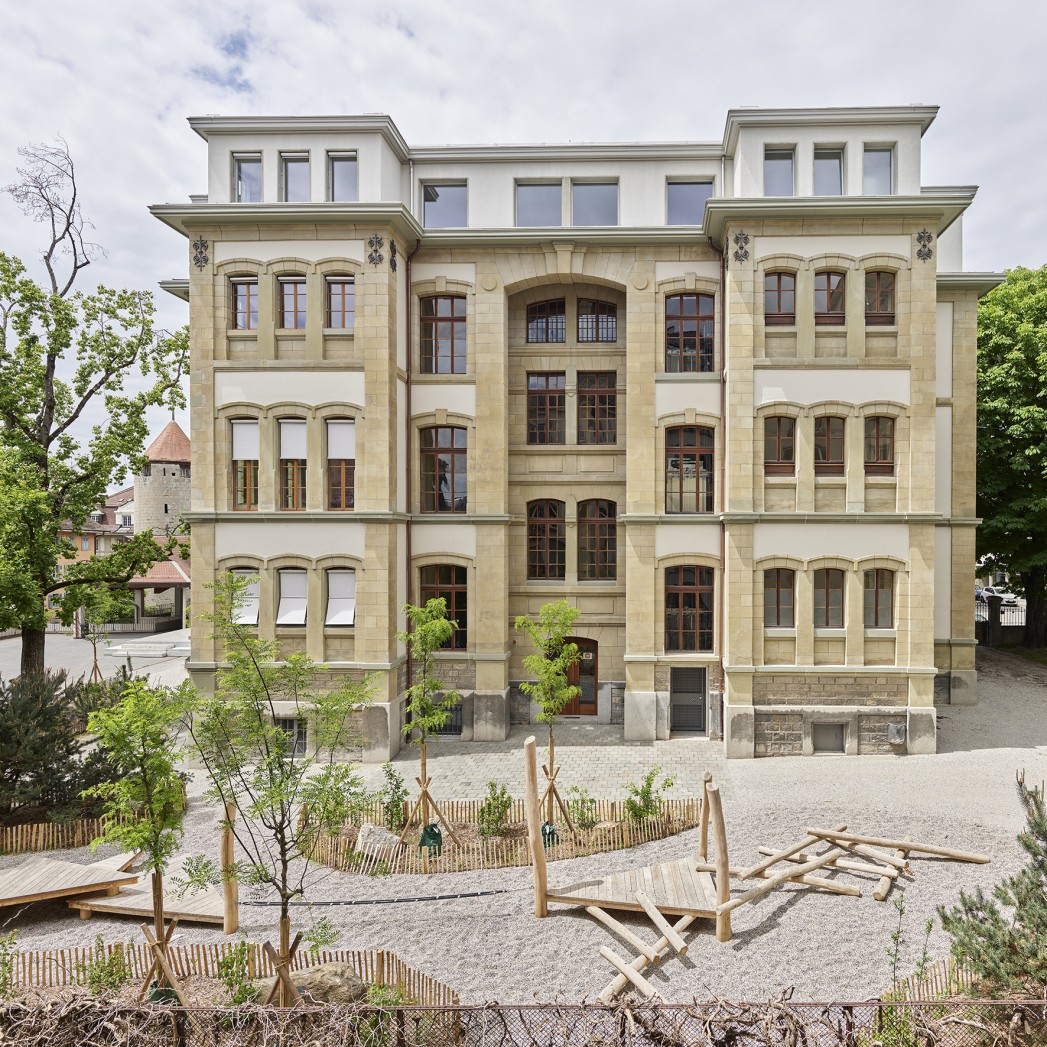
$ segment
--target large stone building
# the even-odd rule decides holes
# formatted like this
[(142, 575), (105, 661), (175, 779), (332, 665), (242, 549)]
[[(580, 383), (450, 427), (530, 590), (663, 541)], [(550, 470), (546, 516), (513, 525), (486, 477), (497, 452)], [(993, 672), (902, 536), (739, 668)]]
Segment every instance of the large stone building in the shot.
[[(921, 187), (921, 141), (935, 108), (731, 110), (720, 143), (411, 148), (388, 117), (192, 118), (209, 151), (207, 194), (151, 210), (189, 239), (189, 278), (164, 284), (191, 303), (194, 607), (207, 609), (206, 583), (220, 570), (248, 572), (254, 589), (243, 616), (287, 650), (304, 649), (337, 672), (376, 673), (381, 701), (367, 720), (374, 760), (398, 749), (408, 668), (396, 636), (404, 603), (443, 594), (459, 626), (440, 671), (463, 691), (462, 736), (498, 740), (532, 713), (518, 689), (527, 647), (512, 630), (513, 618), (562, 597), (579, 606), (580, 698), (570, 713), (622, 726), (625, 740), (651, 740), (689, 729), (723, 737), (728, 755), (935, 751), (935, 702), (974, 702), (975, 302), (998, 278), (962, 272), (960, 226), (974, 187)], [(217, 657), (206, 630), (194, 631), (190, 671), (205, 683)]]

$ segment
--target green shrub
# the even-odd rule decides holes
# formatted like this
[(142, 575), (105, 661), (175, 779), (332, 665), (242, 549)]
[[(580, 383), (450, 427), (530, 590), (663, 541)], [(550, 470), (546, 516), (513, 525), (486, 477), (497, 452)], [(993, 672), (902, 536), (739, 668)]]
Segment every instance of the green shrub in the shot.
[(15, 986), (14, 969), (18, 952), (15, 933), (11, 932), (0, 937), (0, 1000), (8, 999), (13, 994)]
[(404, 803), (408, 796), (408, 791), (405, 786), (403, 777), (395, 769), (392, 764), (387, 762), (382, 767), (384, 782), (378, 794), (382, 807), (384, 824), (391, 832), (398, 832), (403, 828), (405, 820), (403, 810)]
[(599, 820), (597, 812), (597, 803), (585, 787), (573, 786), (567, 790), (567, 807), (572, 821), (577, 828), (584, 830), (590, 830), (596, 826)]
[(235, 1006), (254, 1001), (258, 992), (250, 977), (250, 947), (248, 942), (242, 939), (236, 943), (230, 952), (219, 958), (217, 965), (218, 977), (228, 992), (227, 1004)]
[(512, 800), (504, 783), (499, 784), (492, 780), (487, 783), (487, 795), (478, 809), (477, 819), (479, 834), (486, 839), (501, 834), (505, 829), (507, 822), (507, 816), (512, 804)]
[(116, 992), (130, 980), (131, 970), (125, 955), (125, 946), (121, 943), (117, 943), (112, 952), (108, 953), (101, 934), (97, 934), (89, 959), (77, 964), (76, 975), (78, 983), (86, 986), (91, 994), (96, 995)]
[(637, 823), (661, 815), (663, 806), (663, 795), (674, 785), (674, 778), (666, 775), (660, 784), (656, 784), (656, 779), (662, 770), (656, 765), (645, 775), (642, 784), (628, 783), (626, 787), (630, 795), (624, 802), (624, 813), (627, 820)]

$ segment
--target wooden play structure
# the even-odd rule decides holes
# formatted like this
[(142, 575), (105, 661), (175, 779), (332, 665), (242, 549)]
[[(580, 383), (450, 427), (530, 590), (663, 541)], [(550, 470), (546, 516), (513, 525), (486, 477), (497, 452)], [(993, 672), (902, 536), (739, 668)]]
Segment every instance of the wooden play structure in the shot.
[[(718, 942), (731, 940), (731, 912), (791, 882), (832, 894), (859, 897), (862, 889), (855, 883), (814, 875), (819, 872), (875, 878), (874, 899), (884, 901), (896, 880), (907, 872), (911, 853), (976, 863), (988, 863), (989, 857), (945, 847), (847, 832), (844, 823), (828, 828), (809, 828), (804, 838), (782, 849), (760, 848), (763, 859), (747, 868), (729, 865), (726, 828), (719, 791), (708, 772), (704, 775), (698, 854), (560, 887), (550, 887), (540, 825), (542, 801), (538, 793), (536, 745), (532, 735), (524, 743), (526, 816), (533, 868), (535, 916), (547, 917), (549, 902), (578, 906), (640, 954), (630, 961), (604, 945), (599, 953), (618, 973), (598, 997), (607, 1005), (626, 988), (634, 988), (649, 999), (659, 995), (642, 971), (672, 954), (685, 955), (688, 945), (683, 935), (698, 919), (713, 922)], [(661, 936), (651, 945), (605, 910), (645, 912)], [(730, 877), (743, 881), (758, 880), (756, 884), (732, 896)], [(708, 861), (710, 831), (714, 845), (714, 861)], [(830, 848), (818, 854), (815, 848)]]

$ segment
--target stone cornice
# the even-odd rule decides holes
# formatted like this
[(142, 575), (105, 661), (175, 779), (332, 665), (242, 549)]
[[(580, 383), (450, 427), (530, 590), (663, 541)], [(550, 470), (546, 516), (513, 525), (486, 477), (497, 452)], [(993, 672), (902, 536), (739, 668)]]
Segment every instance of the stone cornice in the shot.
[(983, 296), (1005, 280), (1005, 273), (979, 272), (944, 273), (940, 272), (936, 275), (938, 292), (951, 291), (967, 292), (972, 291), (976, 292), (979, 298)]

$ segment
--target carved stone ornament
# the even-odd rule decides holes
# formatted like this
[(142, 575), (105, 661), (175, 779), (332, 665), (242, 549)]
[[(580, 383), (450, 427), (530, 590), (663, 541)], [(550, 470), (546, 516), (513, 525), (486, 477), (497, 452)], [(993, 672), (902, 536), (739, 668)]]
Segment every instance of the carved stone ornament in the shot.
[(381, 251), (384, 246), (384, 239), (378, 235), (372, 235), (366, 243), (370, 250), (368, 256), (368, 262), (377, 268), (383, 261), (384, 257)]
[(933, 234), (925, 228), (918, 233), (916, 238), (919, 246), (915, 254), (920, 261), (927, 262), (933, 257), (933, 252), (930, 246), (934, 239)]
[(208, 250), (208, 240), (199, 237), (192, 245), (194, 252), (193, 262), (199, 270), (206, 267), (209, 261)]
[(397, 250), (395, 240), (391, 240), (389, 245), (390, 249), (390, 260), (389, 262), (391, 272), (397, 272)]
[(749, 252), (747, 246), (749, 244), (750, 238), (748, 234), (740, 231), (734, 235), (733, 239), (736, 249), (733, 253), (734, 260), (739, 263), (747, 261), (749, 257)]

